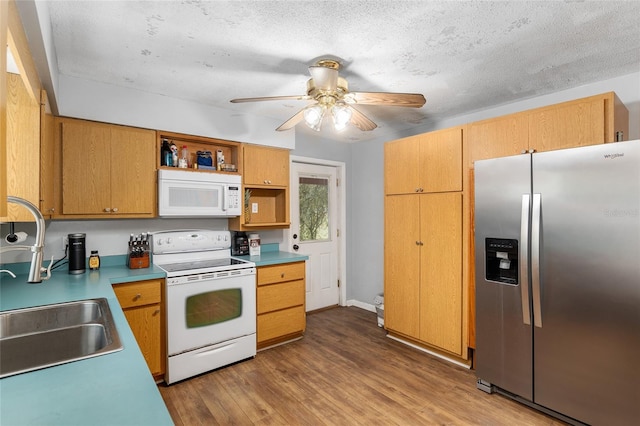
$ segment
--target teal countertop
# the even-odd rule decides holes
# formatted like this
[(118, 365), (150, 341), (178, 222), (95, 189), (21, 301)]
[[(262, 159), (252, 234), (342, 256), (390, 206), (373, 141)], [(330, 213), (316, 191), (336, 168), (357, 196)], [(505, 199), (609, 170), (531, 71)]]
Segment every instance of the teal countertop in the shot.
[(296, 262), (308, 260), (308, 256), (289, 252), (279, 251), (279, 244), (265, 244), (261, 246), (261, 252), (259, 256), (233, 256), (241, 259), (251, 261), (256, 263), (256, 266), (265, 266), (277, 264)]
[[(78, 275), (69, 275), (66, 269), (53, 272), (51, 279), (40, 284), (27, 284), (27, 273), (22, 273), (14, 279), (5, 273), (0, 274), (0, 311), (70, 301), (103, 297), (107, 299), (123, 346), (122, 351), (0, 379), (0, 425), (169, 425), (173, 423), (157, 387), (150, 373), (112, 288), (112, 284), (151, 279), (165, 278), (164, 272), (155, 266), (146, 269), (130, 270), (122, 263), (118, 266), (104, 262), (99, 271), (91, 271)], [(10, 265), (3, 265), (15, 271)]]

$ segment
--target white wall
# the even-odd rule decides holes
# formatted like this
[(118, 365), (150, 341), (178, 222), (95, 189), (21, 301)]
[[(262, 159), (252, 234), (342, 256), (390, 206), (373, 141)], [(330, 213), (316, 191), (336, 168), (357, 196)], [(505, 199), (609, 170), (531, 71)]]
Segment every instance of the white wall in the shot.
[(266, 131), (263, 129), (276, 129), (281, 123), (277, 120), (237, 113), (224, 109), (127, 88), (61, 75), (59, 79), (58, 109), (59, 115), (125, 125), (215, 138), (227, 140), (287, 148), (292, 149), (295, 144), (295, 133), (291, 131), (285, 132)]

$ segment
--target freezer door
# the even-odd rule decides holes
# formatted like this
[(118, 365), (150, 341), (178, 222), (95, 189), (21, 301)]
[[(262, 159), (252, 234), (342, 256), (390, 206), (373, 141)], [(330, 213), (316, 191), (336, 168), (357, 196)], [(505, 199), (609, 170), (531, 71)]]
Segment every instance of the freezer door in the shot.
[[(533, 294), (540, 294), (540, 314), (534, 328), (534, 402), (589, 424), (623, 425), (636, 424), (640, 415), (640, 370), (637, 365), (640, 348), (640, 142), (636, 141), (533, 154), (533, 192), (540, 195), (540, 226), (539, 283), (533, 282)], [(532, 250), (532, 268), (536, 267), (536, 254)]]
[[(531, 154), (475, 162), (475, 207), (476, 317), (476, 370), (478, 378), (530, 400), (533, 398), (532, 372), (532, 338), (527, 257), (531, 198)], [(518, 264), (515, 284), (512, 275), (506, 273), (504, 281), (500, 279), (501, 274), (490, 269), (496, 265), (488, 255), (498, 259), (498, 269), (501, 261), (507, 261), (501, 268), (512, 266), (514, 261)], [(517, 243), (517, 254), (514, 259), (511, 253), (514, 239)]]

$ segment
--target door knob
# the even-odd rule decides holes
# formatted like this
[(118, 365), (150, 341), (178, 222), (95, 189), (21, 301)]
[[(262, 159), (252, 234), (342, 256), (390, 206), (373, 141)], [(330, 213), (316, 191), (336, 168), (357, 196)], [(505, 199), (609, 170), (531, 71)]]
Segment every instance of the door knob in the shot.
[(294, 250), (298, 250), (299, 248), (300, 247), (296, 244), (294, 244), (293, 247)]

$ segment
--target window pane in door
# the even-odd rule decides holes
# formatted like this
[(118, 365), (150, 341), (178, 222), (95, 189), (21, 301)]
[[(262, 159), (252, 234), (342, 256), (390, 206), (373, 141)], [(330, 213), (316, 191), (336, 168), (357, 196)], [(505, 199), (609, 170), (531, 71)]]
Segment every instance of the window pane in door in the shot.
[(193, 328), (207, 326), (231, 320), (242, 316), (242, 292), (240, 288), (233, 288), (197, 294), (187, 298), (186, 302), (185, 319), (187, 328)]
[(329, 210), (329, 179), (321, 177), (299, 177), (299, 201), (300, 241), (325, 241), (329, 240), (330, 219), (328, 214)]

